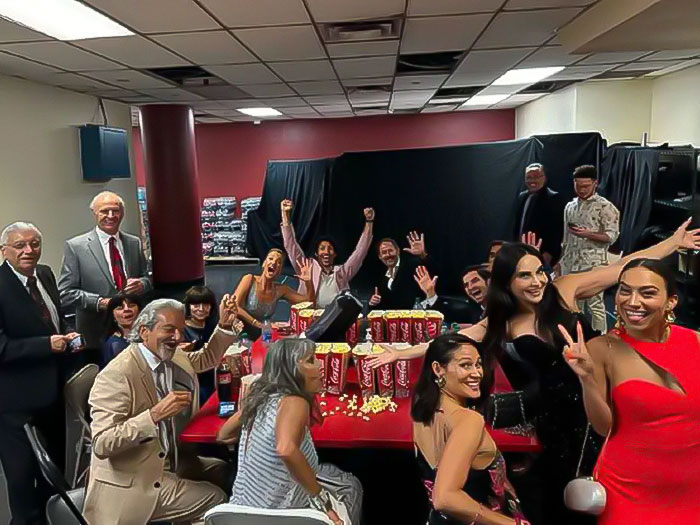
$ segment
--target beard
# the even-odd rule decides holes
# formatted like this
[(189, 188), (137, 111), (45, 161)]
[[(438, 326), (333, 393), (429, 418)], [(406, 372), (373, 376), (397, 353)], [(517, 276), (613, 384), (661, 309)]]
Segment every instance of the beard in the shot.
[(176, 345), (170, 348), (169, 343), (162, 342), (157, 345), (156, 353), (162, 361), (171, 361), (174, 355), (177, 348)]

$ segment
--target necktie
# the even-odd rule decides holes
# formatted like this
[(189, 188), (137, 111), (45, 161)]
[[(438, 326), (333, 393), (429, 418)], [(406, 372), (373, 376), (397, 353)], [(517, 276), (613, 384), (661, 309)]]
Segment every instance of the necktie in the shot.
[[(174, 417), (159, 421), (159, 436), (163, 450), (165, 451), (169, 462), (170, 471), (175, 471), (177, 458), (176, 451), (175, 429), (174, 422)], [(161, 400), (167, 396), (170, 391), (167, 381), (167, 368), (171, 365), (162, 360), (156, 368), (156, 387), (159, 400)]]
[(110, 237), (109, 242), (109, 248), (112, 272), (113, 279), (117, 290), (122, 290), (126, 284), (126, 277), (124, 271), (122, 258), (116, 245), (116, 240), (114, 237)]
[(31, 276), (27, 278), (27, 288), (29, 289), (30, 295), (39, 307), (41, 316), (45, 323), (54, 329), (55, 328), (51, 314), (38, 288), (36, 276)]
[[(521, 220), (520, 226), (519, 237), (528, 232), (525, 230), (526, 223), (529, 227), (529, 216), (530, 208), (535, 194), (529, 194), (525, 203)], [(520, 239), (516, 239), (516, 241), (520, 242)]]

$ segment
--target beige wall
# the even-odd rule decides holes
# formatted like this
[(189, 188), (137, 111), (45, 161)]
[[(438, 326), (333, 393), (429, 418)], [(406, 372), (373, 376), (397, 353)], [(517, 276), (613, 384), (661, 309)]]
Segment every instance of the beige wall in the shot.
[(573, 86), (537, 99), (516, 109), (516, 118), (515, 129), (517, 138), (526, 137), (537, 134), (562, 133), (571, 131), (575, 128), (576, 105), (576, 90)]
[[(116, 191), (124, 198), (126, 205), (125, 231), (139, 233), (135, 177), (107, 183), (84, 183), (81, 175), (77, 126), (87, 123), (101, 123), (97, 98), (0, 75), (0, 229), (11, 222), (20, 220), (34, 222), (42, 232), (44, 240), (42, 262), (51, 266), (58, 275), (64, 240), (88, 229), (95, 224), (88, 206), (93, 196), (104, 189)], [(120, 103), (104, 101), (110, 125), (131, 131), (130, 107)]]
[(692, 144), (696, 147), (700, 147), (700, 65), (654, 79), (652, 91), (653, 97), (651, 116), (651, 140), (659, 142), (668, 142), (672, 144)]

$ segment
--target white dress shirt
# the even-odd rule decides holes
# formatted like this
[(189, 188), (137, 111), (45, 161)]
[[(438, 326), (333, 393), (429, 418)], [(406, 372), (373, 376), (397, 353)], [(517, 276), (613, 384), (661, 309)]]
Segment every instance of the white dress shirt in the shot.
[(324, 308), (329, 305), (340, 292), (336, 278), (334, 273), (326, 274), (322, 272), (320, 277), (318, 290), (316, 296), (316, 305), (319, 309)]
[(126, 260), (124, 256), (124, 250), (120, 235), (109, 235), (98, 227), (96, 227), (96, 232), (102, 248), (108, 267), (110, 276), (113, 275), (111, 258), (109, 242), (111, 238), (116, 238), (116, 245), (122, 260), (122, 265), (125, 277), (128, 277)]
[[(58, 312), (54, 303), (40, 280), (36, 274), (36, 269), (33, 274), (36, 279), (39, 292), (47, 307), (57, 333), (60, 333), (60, 325)], [(8, 262), (8, 265), (18, 278), (27, 292), (27, 293), (31, 295), (29, 288), (27, 286), (28, 277), (16, 271), (14, 267)]]
[[(156, 370), (161, 362), (161, 359), (148, 349), (143, 343), (139, 343), (138, 347), (151, 370), (153, 380), (158, 396), (160, 393), (157, 388), (158, 384)], [(169, 391), (172, 391), (173, 380), (172, 375), (172, 367), (165, 367), (166, 375), (166, 383)], [(161, 399), (159, 395), (159, 400)]]
[(390, 291), (391, 290), (396, 274), (398, 271), (400, 264), (400, 257), (398, 257), (397, 260), (396, 265), (392, 268), (388, 268), (388, 269), (385, 275), (388, 279), (387, 287)]

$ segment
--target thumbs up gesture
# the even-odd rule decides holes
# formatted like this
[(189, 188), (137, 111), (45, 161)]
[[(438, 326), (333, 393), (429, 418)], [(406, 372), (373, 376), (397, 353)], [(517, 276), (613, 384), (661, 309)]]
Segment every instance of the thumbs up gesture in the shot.
[(369, 305), (373, 307), (378, 305), (381, 301), (382, 298), (377, 287), (376, 286), (374, 292), (369, 301)]

